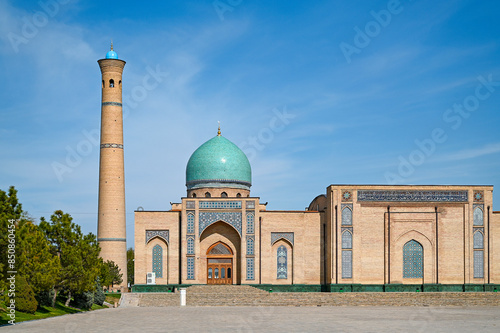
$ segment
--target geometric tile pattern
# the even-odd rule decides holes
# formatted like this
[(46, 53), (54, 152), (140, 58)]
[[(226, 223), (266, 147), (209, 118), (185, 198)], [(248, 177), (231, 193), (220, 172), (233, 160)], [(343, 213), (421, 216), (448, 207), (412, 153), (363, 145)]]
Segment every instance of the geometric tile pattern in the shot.
[(278, 248), (277, 253), (277, 279), (287, 279), (287, 250), (285, 246), (282, 245)]
[(342, 201), (345, 202), (352, 202), (352, 191), (350, 190), (346, 190), (342, 192)]
[(423, 278), (423, 248), (421, 244), (414, 240), (411, 240), (404, 245), (403, 250), (403, 278)]
[(474, 191), (473, 198), (475, 203), (476, 202), (483, 202), (484, 198), (484, 192), (482, 191)]
[(347, 279), (351, 279), (352, 277), (352, 251), (348, 250), (343, 250), (342, 253), (342, 278)]
[(272, 232), (271, 235), (271, 245), (272, 245), (280, 239), (284, 239), (289, 241), (293, 246), (294, 244), (294, 233), (292, 232)]
[(247, 255), (254, 255), (254, 237), (252, 236), (247, 236)]
[(344, 225), (352, 225), (352, 204), (342, 204), (342, 220), (341, 224)]
[(195, 202), (193, 201), (187, 201), (186, 204), (186, 208), (189, 209), (195, 209)]
[(254, 209), (255, 207), (255, 201), (246, 201), (246, 208), (249, 209)]
[(201, 235), (204, 230), (209, 226), (214, 223), (218, 221), (223, 221), (233, 226), (238, 232), (241, 236), (242, 230), (242, 212), (199, 212), (199, 235)]
[(239, 209), (243, 206), (241, 201), (200, 201), (199, 204), (199, 208), (202, 209)]
[(122, 103), (114, 102), (104, 102), (103, 101), (102, 106), (117, 106), (122, 107)]
[(195, 230), (195, 217), (194, 212), (190, 211), (188, 212), (187, 213), (187, 233), (190, 234), (194, 234)]
[(473, 205), (473, 225), (478, 226), (482, 226), (484, 221), (483, 220), (484, 210), (483, 212), (484, 206), (482, 205)]
[(475, 250), (473, 260), (474, 258), (474, 278), (484, 278), (484, 252), (481, 250)]
[(390, 191), (382, 190), (358, 190), (357, 195), (358, 201), (372, 201), (395, 202), (468, 202), (468, 191), (433, 191), (411, 190), (394, 190)]
[(255, 279), (254, 266), (254, 258), (247, 258), (246, 261), (246, 279), (249, 280), (253, 280)]
[(473, 248), (476, 249), (483, 249), (484, 247), (484, 237), (482, 232), (481, 231), (477, 231), (474, 233), (473, 240)]
[(122, 149), (124, 148), (123, 144), (109, 143), (105, 143), (107, 144), (102, 144), (101, 143), (100, 148), (117, 148)]
[(187, 240), (187, 254), (194, 254), (194, 239), (193, 237), (189, 237)]
[(252, 212), (247, 212), (246, 216), (247, 220), (247, 234), (254, 234), (254, 222), (255, 218), (254, 217), (254, 213)]
[(162, 253), (163, 251), (161, 246), (157, 244), (153, 247), (152, 252), (152, 272), (155, 273), (155, 277), (160, 278), (162, 277)]
[(188, 257), (187, 260), (187, 279), (190, 280), (194, 280), (195, 278), (194, 269), (195, 261), (194, 263), (195, 258), (193, 257)]
[(158, 237), (163, 239), (168, 245), (169, 243), (169, 230), (146, 230), (146, 244), (153, 238), (158, 236)]
[(352, 249), (352, 235), (351, 231), (347, 230), (342, 233), (342, 249)]

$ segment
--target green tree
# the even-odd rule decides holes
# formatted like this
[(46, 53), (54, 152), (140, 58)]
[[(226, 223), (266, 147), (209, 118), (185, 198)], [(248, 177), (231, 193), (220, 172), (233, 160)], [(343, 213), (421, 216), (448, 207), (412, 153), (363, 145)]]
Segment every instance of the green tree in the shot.
[(33, 290), (22, 275), (18, 275), (16, 278), (16, 285), (15, 306), (16, 310), (23, 312), (34, 314), (38, 306)]
[(127, 251), (127, 279), (131, 286), (132, 285), (134, 284), (134, 250), (133, 248), (129, 248)]
[(59, 290), (65, 290), (68, 296), (66, 302), (67, 307), (71, 299), (72, 295), (94, 290), (94, 286), (96, 279), (99, 274), (100, 262), (99, 254), (100, 250), (96, 237), (91, 233), (83, 236), (80, 226), (72, 222), (72, 217), (68, 214), (63, 213), (61, 210), (56, 210), (48, 223), (43, 217), (40, 223), (40, 227), (53, 247), (53, 252), (60, 258), (61, 270), (54, 287), (55, 291), (53, 302), (55, 305), (55, 299)]
[(101, 266), (100, 279), (102, 281), (103, 285), (109, 288), (109, 286), (113, 287), (115, 283), (116, 284), (119, 284), (123, 282), (122, 275), (123, 277), (123, 273), (120, 273), (120, 268), (112, 261), (108, 260), (105, 262), (103, 262)]

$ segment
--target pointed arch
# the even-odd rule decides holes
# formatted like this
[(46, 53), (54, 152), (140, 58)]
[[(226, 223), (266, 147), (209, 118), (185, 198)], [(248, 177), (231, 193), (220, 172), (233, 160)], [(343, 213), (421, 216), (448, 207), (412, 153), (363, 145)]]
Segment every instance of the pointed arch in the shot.
[(352, 210), (350, 206), (344, 206), (346, 207), (342, 208), (342, 219), (341, 224), (344, 225), (352, 225)]
[(483, 233), (479, 230), (478, 230), (474, 232), (473, 239), (473, 248), (476, 249), (483, 249), (484, 247), (484, 237)]
[(350, 230), (345, 230), (342, 234), (342, 249), (352, 249), (352, 234)]
[(163, 247), (158, 244), (153, 247), (152, 252), (152, 272), (155, 273), (155, 277), (158, 278), (162, 278), (163, 276)]
[(484, 218), (483, 217), (484, 213), (482, 208), (480, 207), (482, 206), (477, 206), (474, 208), (473, 219), (473, 225), (478, 226), (483, 226), (484, 222)]
[(423, 261), (424, 257), (423, 252), (423, 247), (420, 243), (413, 239), (406, 243), (403, 247), (403, 278), (423, 278), (423, 267), (424, 269)]
[(187, 240), (187, 254), (194, 254), (194, 237), (189, 237)]
[(213, 255), (232, 256), (233, 252), (230, 246), (220, 241), (219, 241), (210, 246), (207, 251), (207, 255)]

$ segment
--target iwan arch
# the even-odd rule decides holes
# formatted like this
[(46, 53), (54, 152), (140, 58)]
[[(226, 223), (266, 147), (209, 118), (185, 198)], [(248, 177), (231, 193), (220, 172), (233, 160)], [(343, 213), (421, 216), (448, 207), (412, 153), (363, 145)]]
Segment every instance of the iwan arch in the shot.
[[(207, 284), (224, 284), (273, 285), (274, 290), (382, 291), (397, 290), (472, 290), (476, 291), (500, 289), (500, 212), (494, 212), (492, 206), (493, 186), (452, 185), (402, 186), (342, 184), (328, 186), (325, 193), (315, 197), (305, 211), (271, 211), (250, 191), (252, 183), (251, 166), (245, 154), (218, 131), (216, 136), (204, 143), (191, 155), (186, 168), (186, 196), (165, 211), (136, 210), (135, 215), (135, 291), (162, 290), (180, 285)], [(100, 63), (103, 70), (103, 84), (99, 231), (98, 237), (107, 257), (118, 262), (123, 271), (125, 233), (123, 173), (123, 145), (121, 119), (121, 74), (125, 63), (114, 52)], [(147, 284), (148, 273), (155, 273), (154, 287)]]

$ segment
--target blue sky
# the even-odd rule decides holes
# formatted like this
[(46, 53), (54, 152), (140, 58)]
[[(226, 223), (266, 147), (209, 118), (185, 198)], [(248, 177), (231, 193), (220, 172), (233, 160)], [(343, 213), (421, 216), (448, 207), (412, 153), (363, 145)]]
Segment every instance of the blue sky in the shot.
[[(119, 57), (127, 62), (124, 73), (124, 124), (128, 247), (133, 245), (133, 212), (139, 205), (148, 210), (167, 210), (185, 194), (185, 167), (190, 155), (199, 145), (216, 135), (217, 121), (221, 121), (223, 135), (241, 147), (251, 159), (253, 175), (252, 194), (269, 203), (268, 209), (304, 209), (316, 195), (321, 194), (329, 184), (485, 184), (500, 187), (500, 137), (499, 133), (500, 77), (500, 4), (496, 1), (272, 1), (225, 0), (217, 1), (156, 1), (152, 2), (55, 0), (25, 1), (0, 0), (0, 157), (0, 189), (15, 185), (25, 209), (34, 217), (47, 216), (59, 208), (71, 214), (86, 232), (96, 232), (99, 148), (96, 135), (100, 121), (100, 73), (97, 61), (105, 56), (112, 38)], [(500, 210), (500, 194), (495, 196), (493, 210)]]

